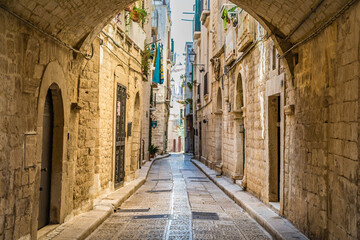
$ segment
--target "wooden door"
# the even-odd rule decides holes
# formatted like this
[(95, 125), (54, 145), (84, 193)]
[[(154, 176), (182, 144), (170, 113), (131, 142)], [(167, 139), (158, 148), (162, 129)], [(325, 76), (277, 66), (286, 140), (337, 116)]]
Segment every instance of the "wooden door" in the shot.
[(51, 186), (52, 154), (53, 130), (54, 113), (53, 108), (53, 104), (52, 99), (51, 92), (49, 89), (46, 99), (44, 108), (43, 121), (43, 130), (42, 153), (41, 170), (40, 187), (39, 208), (38, 225), (38, 229), (39, 229), (49, 224), (50, 220), (50, 200)]

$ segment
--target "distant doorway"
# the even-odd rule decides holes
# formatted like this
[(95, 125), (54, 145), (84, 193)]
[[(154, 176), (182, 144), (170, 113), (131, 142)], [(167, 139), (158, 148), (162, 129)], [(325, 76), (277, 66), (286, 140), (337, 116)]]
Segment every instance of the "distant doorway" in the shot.
[(199, 137), (198, 136), (199, 140), (199, 160), (201, 160), (202, 152), (202, 131), (201, 120), (199, 123), (199, 129), (198, 133)]
[(49, 224), (55, 224), (60, 222), (61, 193), (62, 179), (62, 165), (63, 145), (64, 123), (63, 103), (60, 89), (56, 84), (52, 84), (47, 93), (44, 106), (43, 118), (42, 143), (42, 153), (40, 177), (39, 200), (38, 223), (38, 230)]
[(222, 97), (222, 93), (220, 88), (219, 87), (217, 94), (217, 103), (216, 108), (217, 108), (215, 113), (216, 115), (216, 120), (215, 139), (216, 143), (215, 162), (216, 164), (220, 164), (222, 161), (222, 148), (223, 122), (223, 117), (222, 113), (223, 107), (222, 101), (223, 101)]
[(281, 166), (280, 161), (281, 163), (280, 148), (281, 144), (280, 129), (281, 116), (280, 112), (280, 96), (272, 96), (268, 98), (269, 106), (268, 113), (269, 117), (268, 120), (269, 142), (269, 202), (280, 202), (280, 178)]

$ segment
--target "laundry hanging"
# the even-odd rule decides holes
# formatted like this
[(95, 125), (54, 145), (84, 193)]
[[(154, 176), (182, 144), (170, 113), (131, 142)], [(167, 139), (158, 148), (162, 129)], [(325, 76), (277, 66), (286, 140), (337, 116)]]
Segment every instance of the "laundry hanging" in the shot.
[(153, 79), (152, 81), (156, 83), (163, 84), (164, 80), (163, 63), (163, 45), (160, 43), (159, 42), (157, 49), (155, 59), (155, 68), (154, 72)]

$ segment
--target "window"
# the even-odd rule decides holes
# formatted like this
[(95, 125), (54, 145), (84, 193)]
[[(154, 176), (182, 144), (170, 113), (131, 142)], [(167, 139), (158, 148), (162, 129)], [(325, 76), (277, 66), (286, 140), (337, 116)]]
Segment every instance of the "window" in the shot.
[(207, 72), (204, 76), (204, 96), (208, 94), (208, 74)]
[(276, 47), (274, 46), (273, 45), (272, 52), (272, 70), (275, 70), (276, 69), (277, 55)]
[(199, 83), (197, 90), (197, 103), (200, 103), (200, 85)]

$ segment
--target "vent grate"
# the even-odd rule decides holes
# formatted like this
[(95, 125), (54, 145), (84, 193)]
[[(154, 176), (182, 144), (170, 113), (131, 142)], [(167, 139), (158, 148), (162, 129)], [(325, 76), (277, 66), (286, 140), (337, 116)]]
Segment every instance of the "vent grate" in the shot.
[(199, 179), (199, 180), (203, 179), (204, 180), (208, 178), (206, 177), (188, 177), (188, 179)]
[(149, 212), (150, 208), (144, 209), (124, 209), (118, 208), (116, 212)]
[(168, 214), (163, 214), (161, 215), (142, 215), (134, 216), (133, 219), (169, 219), (170, 215)]
[(173, 189), (169, 189), (165, 190), (150, 190), (146, 192), (153, 193), (158, 193), (167, 192), (171, 192), (172, 190)]
[(211, 212), (192, 212), (192, 219), (203, 220), (219, 220), (219, 217), (217, 213)]

